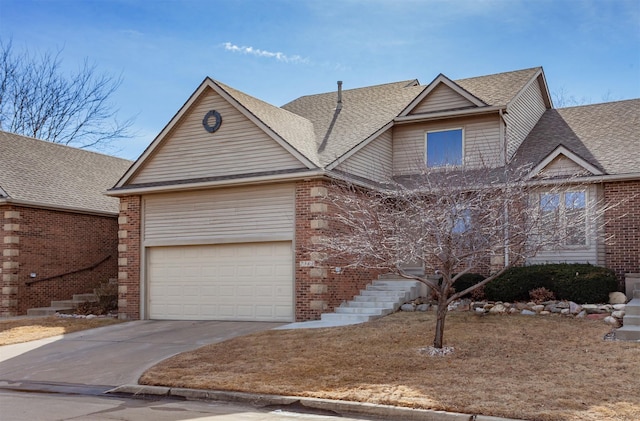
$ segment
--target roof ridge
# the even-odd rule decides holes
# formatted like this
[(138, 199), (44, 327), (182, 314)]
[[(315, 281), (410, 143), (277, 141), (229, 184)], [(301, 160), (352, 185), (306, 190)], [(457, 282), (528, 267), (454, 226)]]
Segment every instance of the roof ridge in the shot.
[(626, 102), (629, 102), (640, 101), (640, 98), (631, 98), (629, 99), (617, 100), (613, 101), (609, 101), (596, 103), (577, 105), (558, 108), (554, 108), (558, 111), (579, 108), (583, 108), (599, 106), (615, 104)]
[(522, 69), (508, 71), (495, 73), (484, 75), (475, 76), (464, 78), (452, 80), (452, 81), (456, 82), (482, 78), (499, 76), (500, 75), (512, 74), (514, 73), (523, 72), (542, 69), (542, 66), (536, 66), (534, 67), (533, 67)]
[[(414, 78), (415, 79), (410, 79), (399, 81), (383, 83), (374, 85), (362, 86), (356, 88), (344, 89), (343, 88), (342, 92), (351, 92), (359, 90), (369, 89), (374, 88), (379, 88), (385, 86), (405, 83), (404, 89), (406, 87), (417, 86), (412, 84), (417, 83), (418, 86), (421, 86), (418, 79)], [(304, 98), (315, 97), (325, 95), (331, 95), (336, 94), (337, 90), (329, 91), (314, 94), (310, 94), (301, 96), (294, 99), (284, 104), (281, 108), (297, 100)]]

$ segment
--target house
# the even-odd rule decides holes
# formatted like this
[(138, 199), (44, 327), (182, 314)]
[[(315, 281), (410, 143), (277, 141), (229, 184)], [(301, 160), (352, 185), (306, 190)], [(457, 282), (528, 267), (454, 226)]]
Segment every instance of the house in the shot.
[(114, 184), (130, 165), (130, 161), (6, 132), (0, 132), (0, 218), (3, 239), (0, 243), (1, 281), (0, 316), (24, 315), (29, 308), (49, 306), (51, 300), (69, 300), (73, 294), (89, 293), (100, 283), (117, 277), (118, 200), (104, 195), (105, 191)]
[[(153, 142), (107, 194), (120, 198), (119, 263), (119, 310), (121, 318), (301, 321), (315, 319), (349, 299), (379, 274), (373, 271), (324, 267), (314, 245), (321, 236), (331, 235), (327, 221), (329, 208), (323, 198), (333, 178), (347, 177), (365, 185), (419, 172), (425, 166), (439, 166), (445, 157), (460, 166), (484, 162), (497, 167), (518, 159), (530, 163), (537, 172), (580, 173), (592, 184), (584, 199), (628, 197), (640, 193), (640, 99), (557, 110), (553, 106), (542, 67), (453, 81), (442, 74), (425, 86), (414, 80), (343, 90), (339, 81), (337, 91), (301, 97), (281, 107), (273, 106), (207, 77)], [(609, 266), (621, 274), (640, 271), (640, 220), (637, 198), (633, 198), (608, 230), (619, 238), (612, 247), (590, 234), (565, 252), (538, 256), (539, 261), (584, 261)]]

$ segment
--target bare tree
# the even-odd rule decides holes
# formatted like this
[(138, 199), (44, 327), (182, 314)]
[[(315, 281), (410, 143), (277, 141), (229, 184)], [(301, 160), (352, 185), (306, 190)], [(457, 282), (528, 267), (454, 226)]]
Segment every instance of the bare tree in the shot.
[(60, 51), (53, 55), (46, 53), (38, 57), (26, 53), (14, 54), (11, 42), (6, 43), (0, 42), (0, 130), (16, 133), (57, 143), (76, 146), (81, 148), (106, 146), (110, 141), (131, 137), (130, 130), (134, 120), (117, 121), (117, 112), (110, 100), (122, 83), (122, 79), (103, 74), (98, 74), (95, 65), (90, 65), (86, 59), (76, 73), (64, 74), (61, 64)]
[[(578, 243), (597, 228), (594, 221), (601, 221), (604, 208), (594, 197), (587, 200), (585, 186), (577, 183), (577, 178), (529, 180), (529, 167), (477, 168), (473, 169), (456, 167), (425, 171), (419, 175), (391, 181), (383, 186), (365, 189), (348, 181), (335, 182), (326, 198), (333, 210), (332, 235), (324, 237), (319, 246), (327, 257), (327, 263), (350, 267), (383, 269), (409, 279), (420, 281), (430, 287), (437, 298), (437, 318), (434, 347), (443, 348), (444, 328), (448, 305), (453, 301), (488, 283), (509, 268), (522, 263), (543, 249)], [(472, 271), (489, 275), (483, 282), (457, 292), (453, 286), (461, 276)], [(424, 267), (424, 274), (407, 270), (409, 262), (418, 262)]]

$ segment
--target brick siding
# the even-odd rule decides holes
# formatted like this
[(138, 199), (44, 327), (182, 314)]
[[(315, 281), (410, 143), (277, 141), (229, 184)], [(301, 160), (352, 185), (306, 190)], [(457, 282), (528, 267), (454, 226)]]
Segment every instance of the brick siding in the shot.
[[(314, 237), (326, 236), (331, 235), (331, 227), (327, 220), (331, 209), (329, 203), (323, 198), (329, 185), (329, 181), (319, 180), (301, 181), (296, 183), (295, 260), (295, 299), (296, 321), (314, 320), (319, 319), (322, 313), (331, 312), (344, 301), (350, 300), (369, 283), (378, 277), (380, 271), (361, 269), (347, 269), (337, 273), (334, 267), (322, 264), (321, 259), (314, 247)], [(301, 261), (311, 261), (315, 262), (315, 267), (300, 267)]]
[(606, 238), (612, 238), (606, 246), (606, 267), (614, 270), (622, 282), (626, 273), (640, 273), (640, 181), (624, 182), (608, 183), (604, 185), (604, 194), (605, 202), (609, 204), (621, 203), (605, 213), (606, 223), (605, 227)]
[[(90, 293), (101, 283), (117, 276), (117, 222), (116, 217), (90, 215), (77, 213), (16, 206), (1, 206), (0, 211), (2, 234), (1, 252), (2, 266), (2, 295), (0, 301), (0, 315), (8, 316), (25, 314), (29, 308), (49, 306), (52, 300), (67, 300), (72, 298), (73, 294)], [(70, 273), (96, 264), (108, 258), (93, 269)], [(46, 278), (50, 279), (28, 285), (28, 282)]]
[(119, 295), (118, 304), (118, 316), (122, 319), (141, 319), (140, 308), (141, 293), (140, 288), (140, 275), (141, 232), (140, 228), (141, 216), (141, 196), (128, 196), (120, 198), (120, 214), (118, 220), (119, 226), (118, 235), (118, 291)]

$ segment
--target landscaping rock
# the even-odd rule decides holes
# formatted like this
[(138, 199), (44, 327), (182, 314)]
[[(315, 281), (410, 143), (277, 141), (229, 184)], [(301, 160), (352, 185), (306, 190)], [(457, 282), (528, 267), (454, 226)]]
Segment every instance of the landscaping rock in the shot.
[(626, 303), (626, 296), (624, 293), (620, 292), (613, 292), (609, 294), (609, 303), (612, 304), (622, 304)]
[(620, 323), (619, 320), (614, 317), (610, 316), (608, 316), (604, 318), (604, 322), (607, 324), (611, 325), (612, 327), (616, 328), (620, 327)]
[(533, 305), (532, 307), (531, 305), (531, 310), (536, 311), (534, 312), (538, 313), (544, 310), (545, 306), (543, 305)]
[(506, 312), (506, 309), (504, 305), (502, 304), (496, 304), (496, 305), (492, 307), (489, 311), (489, 313), (494, 314), (501, 314)]
[(485, 311), (483, 307), (476, 307), (475, 310), (476, 313), (479, 314), (483, 314)]
[(403, 311), (410, 312), (416, 311), (415, 310), (415, 306), (412, 304), (403, 304), (400, 309)]
[(622, 319), (624, 317), (625, 313), (625, 311), (620, 310), (616, 310), (611, 313), (611, 316), (618, 319)]
[(582, 310), (582, 306), (579, 305), (574, 302), (570, 301), (572, 302), (569, 302), (569, 312), (572, 314), (577, 314), (581, 312)]
[(542, 315), (547, 315), (551, 314), (551, 312), (546, 310), (543, 310), (542, 312), (541, 310), (539, 314)]
[(563, 309), (561, 309), (560, 313), (563, 315), (568, 315), (570, 314), (570, 310), (567, 308)]
[(612, 306), (614, 310), (625, 310), (626, 306), (626, 304), (615, 304)]
[(521, 312), (522, 315), (535, 315), (537, 314), (533, 311), (527, 309), (523, 309)]
[(421, 304), (416, 307), (416, 311), (418, 311), (425, 312), (429, 310), (430, 306), (429, 304)]
[(579, 312), (576, 316), (576, 318), (585, 318), (586, 316), (587, 315), (585, 310), (583, 310)]

